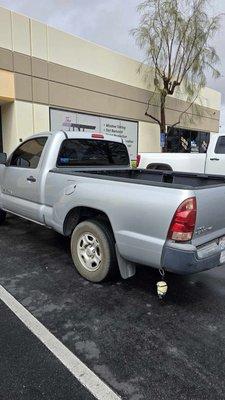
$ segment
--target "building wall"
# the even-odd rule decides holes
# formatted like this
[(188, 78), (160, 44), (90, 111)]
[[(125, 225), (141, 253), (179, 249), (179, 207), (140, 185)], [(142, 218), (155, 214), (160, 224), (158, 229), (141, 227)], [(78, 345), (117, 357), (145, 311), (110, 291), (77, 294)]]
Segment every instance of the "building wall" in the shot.
[[(145, 116), (146, 104), (155, 88), (152, 80), (147, 87), (142, 77), (137, 72), (139, 65), (137, 61), (115, 52), (82, 39), (57, 30), (39, 22), (0, 7), (0, 70), (10, 71), (14, 74), (15, 86), (15, 105), (3, 105), (3, 124), (4, 146), (8, 149), (17, 144), (19, 139), (34, 131), (49, 129), (49, 107), (56, 107), (93, 114), (139, 121), (139, 146), (142, 151), (154, 151), (159, 148), (158, 127)], [(192, 106), (188, 111), (189, 118), (181, 119), (181, 126), (201, 130), (216, 132), (219, 130), (219, 122), (221, 97), (219, 93), (206, 87), (201, 93), (197, 101), (202, 106), (196, 111)], [(177, 122), (181, 112), (188, 107), (184, 93), (180, 89), (174, 97), (169, 97), (166, 104), (168, 125)], [(151, 101), (149, 110), (155, 117), (159, 117), (159, 108), (157, 102)], [(9, 121), (9, 114), (12, 118), (12, 122)]]
[(5, 152), (9, 154), (21, 140), (23, 140), (34, 132), (41, 132), (49, 130), (49, 107), (45, 105), (33, 104), (28, 102), (16, 101), (12, 103), (3, 104), (2, 109), (2, 129), (4, 133), (3, 138), (3, 147)]
[(139, 152), (159, 152), (161, 151), (160, 144), (160, 130), (158, 124), (153, 124), (144, 122), (140, 122), (139, 125), (139, 147), (138, 145)]
[[(1, 7), (0, 8), (0, 47), (31, 56), (57, 64), (115, 81), (143, 89), (154, 90), (153, 78), (149, 83), (148, 89), (142, 77), (137, 73), (139, 66), (139, 62), (126, 56), (80, 38), (63, 32), (34, 20)], [(206, 107), (220, 109), (220, 93), (209, 88), (206, 88), (201, 91), (199, 102)], [(186, 99), (182, 90), (177, 93), (176, 97), (186, 101)]]
[(2, 121), (3, 143), (3, 150), (9, 154), (12, 149), (19, 143), (19, 139), (17, 133), (16, 111), (16, 103), (8, 103), (1, 106)]
[[(149, 91), (115, 81), (96, 76), (89, 73), (79, 71), (60, 65), (52, 63), (23, 54), (0, 48), (0, 68), (15, 72), (15, 96), (17, 100), (32, 102), (65, 108), (112, 116), (142, 121), (149, 122), (149, 118), (145, 116), (146, 104), (151, 94)], [(219, 110), (216, 108), (202, 107), (196, 112), (192, 106), (187, 113), (190, 117), (196, 114), (194, 121), (189, 121), (189, 127), (195, 127), (197, 118), (199, 129), (213, 131), (218, 131), (219, 125)], [(187, 108), (187, 102), (175, 98), (169, 97), (167, 101), (167, 119), (169, 124), (175, 123), (179, 118), (180, 113)], [(152, 103), (149, 110), (155, 117), (159, 117), (159, 108), (156, 104)], [(186, 126), (186, 121), (180, 124)]]

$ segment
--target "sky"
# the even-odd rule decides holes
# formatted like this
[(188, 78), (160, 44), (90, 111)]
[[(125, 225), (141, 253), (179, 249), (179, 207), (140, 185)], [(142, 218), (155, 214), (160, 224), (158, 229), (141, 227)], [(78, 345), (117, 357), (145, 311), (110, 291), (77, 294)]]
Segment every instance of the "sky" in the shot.
[[(21, 13), (69, 33), (73, 34), (107, 47), (136, 59), (143, 60), (143, 55), (138, 48), (130, 34), (130, 30), (138, 25), (139, 17), (136, 8), (141, 0), (39, 0), (0, 0), (0, 5)], [(221, 61), (219, 67), (222, 77), (216, 80), (209, 76), (206, 85), (222, 92), (221, 131), (225, 132), (225, 16), (223, 16), (220, 30), (213, 41)], [(211, 0), (210, 11), (212, 14), (225, 13), (225, 0)]]

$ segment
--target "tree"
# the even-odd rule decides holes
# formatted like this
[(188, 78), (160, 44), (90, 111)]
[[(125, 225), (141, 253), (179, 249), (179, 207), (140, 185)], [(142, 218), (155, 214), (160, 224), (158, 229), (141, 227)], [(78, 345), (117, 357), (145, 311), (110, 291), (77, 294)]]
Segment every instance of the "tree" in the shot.
[(173, 124), (173, 127), (180, 124), (182, 117), (195, 102), (201, 89), (206, 85), (206, 73), (208, 69), (216, 79), (221, 75), (216, 66), (219, 60), (219, 58), (212, 44), (212, 40), (216, 32), (219, 28), (221, 15), (211, 17), (208, 13), (208, 0), (146, 0), (138, 6), (138, 10), (141, 15), (139, 26), (131, 31), (139, 47), (144, 51), (146, 56), (141, 66), (140, 71), (144, 69), (145, 80), (149, 83), (152, 81), (152, 69), (147, 67), (154, 67), (154, 78), (155, 94), (159, 101), (160, 111), (159, 116), (153, 115), (149, 111), (151, 99), (150, 97), (145, 114), (159, 124), (161, 132), (166, 132), (166, 100), (168, 95), (173, 96), (180, 86), (187, 97), (189, 104), (187, 110), (181, 113), (179, 120)]

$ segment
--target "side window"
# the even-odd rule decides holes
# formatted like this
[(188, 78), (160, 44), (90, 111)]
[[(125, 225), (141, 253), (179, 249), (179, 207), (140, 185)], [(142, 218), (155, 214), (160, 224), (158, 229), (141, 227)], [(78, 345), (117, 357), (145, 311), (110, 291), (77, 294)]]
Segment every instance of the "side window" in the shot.
[(220, 136), (217, 141), (217, 143), (215, 149), (215, 153), (218, 154), (225, 154), (225, 136)]
[(29, 140), (24, 143), (16, 149), (12, 155), (8, 165), (11, 166), (19, 167), (24, 168), (29, 168), (33, 169), (37, 168), (43, 149), (47, 140), (47, 137), (39, 137), (41, 138), (37, 138)]

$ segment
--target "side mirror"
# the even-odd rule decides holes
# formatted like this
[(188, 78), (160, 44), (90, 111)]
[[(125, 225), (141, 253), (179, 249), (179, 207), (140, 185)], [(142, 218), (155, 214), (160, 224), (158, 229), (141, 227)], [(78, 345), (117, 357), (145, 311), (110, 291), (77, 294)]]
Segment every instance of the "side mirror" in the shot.
[(6, 164), (7, 158), (7, 154), (5, 153), (0, 153), (0, 164)]

